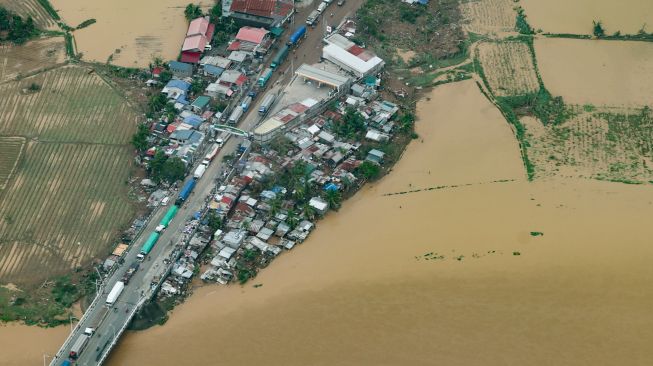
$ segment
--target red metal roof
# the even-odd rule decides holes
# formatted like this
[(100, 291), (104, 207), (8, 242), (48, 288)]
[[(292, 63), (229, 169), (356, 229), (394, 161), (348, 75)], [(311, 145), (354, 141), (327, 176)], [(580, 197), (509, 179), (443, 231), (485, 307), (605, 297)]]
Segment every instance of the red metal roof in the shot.
[(243, 74), (241, 74), (237, 79), (235, 83), (236, 85), (241, 86), (247, 81), (247, 77)]
[(296, 103), (289, 105), (287, 108), (299, 114), (303, 113), (304, 112), (308, 109), (308, 107), (300, 103)]
[(277, 0), (234, 0), (230, 9), (233, 12), (237, 12), (250, 14), (258, 16), (272, 18), (274, 15), (284, 17), (291, 13), (294, 7), (291, 1), (289, 2)]
[(200, 35), (206, 35), (210, 24), (208, 19), (204, 17), (200, 17), (195, 19), (190, 22), (189, 27), (187, 32), (187, 36)]
[(257, 28), (245, 26), (240, 29), (235, 38), (236, 40), (249, 42), (257, 44), (260, 44), (268, 33), (268, 31), (263, 28)]
[(352, 54), (357, 56), (360, 54), (365, 51), (365, 50), (357, 45), (353, 45), (347, 50)]
[(228, 46), (227, 50), (230, 51), (236, 51), (240, 49), (240, 44), (242, 44), (238, 41), (234, 41)]
[(198, 52), (185, 51), (181, 53), (181, 62), (191, 63), (195, 64), (199, 63), (200, 58), (202, 53)]

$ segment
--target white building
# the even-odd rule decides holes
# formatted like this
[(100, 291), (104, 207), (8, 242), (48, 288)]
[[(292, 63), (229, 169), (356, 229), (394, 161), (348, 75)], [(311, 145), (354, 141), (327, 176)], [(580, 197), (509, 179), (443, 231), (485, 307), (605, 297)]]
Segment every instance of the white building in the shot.
[(322, 57), (349, 72), (360, 78), (369, 75), (376, 74), (382, 69), (385, 64), (383, 60), (370, 51), (360, 47), (345, 37), (337, 33), (325, 38), (326, 45), (323, 49)]

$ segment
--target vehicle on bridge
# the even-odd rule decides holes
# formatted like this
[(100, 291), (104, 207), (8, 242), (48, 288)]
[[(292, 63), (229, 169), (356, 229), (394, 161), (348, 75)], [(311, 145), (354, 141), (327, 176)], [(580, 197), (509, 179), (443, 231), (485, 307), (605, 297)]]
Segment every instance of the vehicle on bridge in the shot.
[(134, 274), (139, 268), (140, 265), (137, 261), (130, 266), (124, 274), (122, 278), (122, 283), (123, 281), (126, 286), (128, 284), (131, 278)]
[(273, 58), (271, 63), (270, 66), (272, 69), (276, 69), (279, 65), (281, 65), (286, 58), (289, 52), (289, 47), (288, 45), (284, 45), (277, 53), (274, 58)]
[(175, 204), (179, 205), (187, 200), (190, 195), (192, 192), (196, 184), (196, 180), (195, 179), (191, 179), (183, 186), (177, 199), (177, 203)]
[(298, 27), (295, 31), (290, 37), (288, 43), (289, 46), (297, 45), (300, 41), (301, 39), (306, 37), (307, 32), (307, 28), (305, 25), (301, 25), (303, 26)]
[(93, 320), (89, 327), (85, 328), (84, 334), (91, 336), (95, 333), (95, 331), (100, 325), (103, 321), (106, 315), (109, 311), (109, 308), (105, 307), (100, 307), (99, 311), (95, 318)]
[(70, 360), (67, 359), (65, 360), (61, 363), (61, 366), (71, 366), (72, 364)]
[(88, 342), (90, 338), (87, 334), (83, 334), (79, 336), (79, 337), (75, 342), (71, 348), (69, 355), (70, 359), (76, 360), (83, 351), (88, 343)]
[(123, 281), (118, 281), (114, 286), (110, 292), (107, 297), (106, 304), (109, 307), (113, 305), (121, 294), (124, 289), (125, 285)]
[(266, 68), (263, 72), (259, 78), (257, 82), (260, 87), (264, 87), (272, 76), (273, 74), (273, 69), (271, 68)]
[(158, 240), (160, 235), (158, 232), (152, 232), (142, 247), (140, 252), (137, 256), (137, 260), (143, 261), (145, 257), (152, 249)]

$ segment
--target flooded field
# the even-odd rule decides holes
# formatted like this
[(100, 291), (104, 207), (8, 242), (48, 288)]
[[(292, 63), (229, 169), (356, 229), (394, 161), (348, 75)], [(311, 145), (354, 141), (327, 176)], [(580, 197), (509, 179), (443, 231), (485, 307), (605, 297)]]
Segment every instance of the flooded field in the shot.
[[(53, 0), (52, 2), (66, 24), (74, 27), (86, 20), (93, 18), (97, 20), (95, 24), (74, 32), (78, 52), (83, 53), (83, 59), (91, 61), (106, 62), (112, 56), (112, 63), (121, 66), (147, 66), (155, 54), (167, 60), (175, 60), (179, 53), (188, 25), (184, 15), (184, 8), (189, 1), (171, 0), (156, 1), (152, 0), (131, 1), (127, 0), (104, 1), (100, 0), (83, 1), (77, 0)], [(205, 7), (212, 6), (213, 2), (209, 0), (203, 0), (198, 3)]]
[(651, 21), (653, 14), (653, 3), (649, 0), (623, 0), (619, 1), (575, 0), (571, 1), (567, 0), (521, 0), (518, 4), (524, 8), (531, 26), (535, 29), (541, 29), (545, 32), (553, 33), (592, 34), (592, 22), (600, 20), (609, 35), (619, 31), (623, 34), (635, 34), (644, 27), (645, 31), (649, 32), (653, 31)]
[[(174, 312), (166, 326), (126, 335), (108, 365), (178, 364), (181, 355), (192, 364), (347, 365), (375, 364), (454, 365), (556, 364), (575, 365), (649, 364), (653, 358), (653, 351), (648, 345), (653, 338), (653, 291), (648, 284), (653, 278), (650, 217), (653, 212), (650, 186), (634, 186), (584, 180), (550, 180), (526, 183), (517, 148), (508, 126), (476, 89), (473, 81), (439, 87), (419, 106), (418, 139), (413, 142), (390, 175), (344, 204), (341, 212), (322, 221), (310, 240), (275, 262), (246, 287), (203, 287)], [(423, 190), (401, 195), (386, 195), (407, 188)]]
[(653, 101), (650, 96), (653, 92), (653, 43), (643, 42), (609, 41), (540, 38), (535, 41), (535, 48), (539, 69), (545, 85), (552, 94), (562, 96), (567, 103), (618, 106), (634, 106), (653, 105)]
[(51, 359), (51, 355), (55, 354), (70, 332), (70, 328), (66, 326), (46, 329), (32, 326), (27, 326), (16, 324), (4, 324), (0, 323), (0, 342), (3, 346), (0, 355), (0, 365), (9, 366), (42, 365), (44, 359), (49, 363)]

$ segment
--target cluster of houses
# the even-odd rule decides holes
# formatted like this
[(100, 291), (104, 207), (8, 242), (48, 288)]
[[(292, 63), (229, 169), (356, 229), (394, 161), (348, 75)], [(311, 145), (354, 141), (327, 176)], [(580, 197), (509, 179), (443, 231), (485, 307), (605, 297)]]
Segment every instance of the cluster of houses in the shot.
[[(328, 194), (354, 189), (363, 182), (356, 169), (365, 162), (382, 165), (385, 157), (379, 146), (391, 139), (396, 129), (394, 118), (399, 110), (398, 106), (379, 97), (380, 74), (385, 62), (372, 52), (351, 41), (356, 32), (356, 22), (347, 20), (325, 37), (321, 62), (311, 65), (303, 64), (292, 70), (291, 81), (281, 90), (275, 90), (276, 100), (250, 135), (251, 139), (243, 142), (231, 170), (206, 199), (206, 205), (187, 221), (178, 251), (172, 260), (170, 275), (160, 288), (163, 295), (178, 295), (199, 270), (202, 280), (226, 283), (240, 277), (244, 260), (256, 252), (261, 265), (305, 240), (315, 227), (315, 219), (332, 209)], [(169, 62), (168, 67), (173, 76), (161, 91), (174, 106), (174, 116), (164, 113), (152, 124), (153, 135), (164, 143), (147, 151), (151, 157), (161, 148), (168, 156), (178, 156), (189, 166), (195, 163), (195, 156), (204, 142), (217, 136), (215, 125), (225, 123), (232, 110), (242, 105), (241, 99), (255, 97), (257, 80), (263, 69), (265, 57), (275, 45), (280, 28), (294, 13), (292, 2), (277, 0), (222, 0), (223, 14), (238, 20), (242, 26), (226, 47), (208, 47), (214, 29), (207, 18), (194, 19), (189, 26), (180, 61)], [(301, 162), (306, 168), (306, 183), (318, 188), (300, 205), (292, 199), (292, 187), (277, 185), (261, 189), (270, 179)], [(364, 119), (365, 131), (358, 140), (339, 136), (337, 127), (353, 109)], [(276, 151), (269, 142), (281, 137), (286, 141), (287, 149)], [(208, 214), (217, 216), (221, 222), (220, 230), (209, 229)], [(200, 90), (191, 91), (198, 78), (204, 82)], [(211, 254), (202, 265), (202, 252)], [(224, 108), (215, 108), (216, 103), (225, 103)]]

